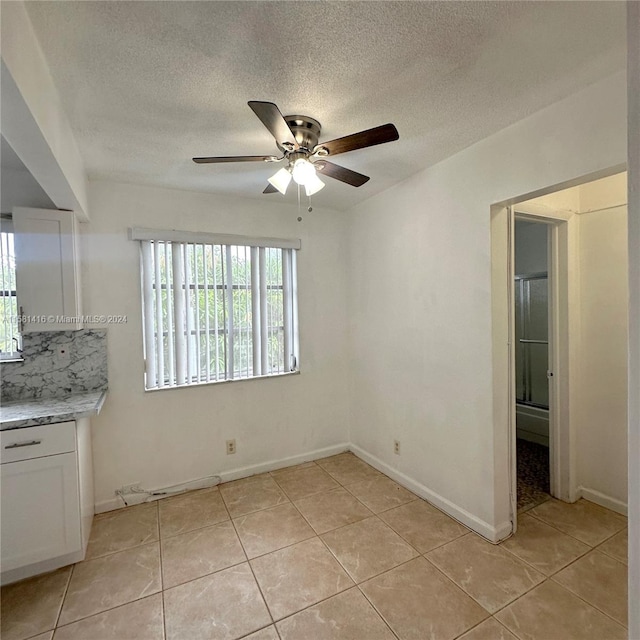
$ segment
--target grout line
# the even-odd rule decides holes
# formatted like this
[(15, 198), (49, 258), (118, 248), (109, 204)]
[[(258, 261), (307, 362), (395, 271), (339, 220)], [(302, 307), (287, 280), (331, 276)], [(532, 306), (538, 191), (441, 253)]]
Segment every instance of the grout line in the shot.
[(382, 614), (375, 606), (374, 604), (367, 596), (362, 590), (360, 585), (357, 585), (356, 587), (360, 593), (365, 599), (368, 604), (372, 607), (374, 611), (380, 618), (390, 631), (394, 638), (400, 640), (399, 636), (394, 630), (391, 625)]
[(72, 625), (78, 622), (86, 620), (112, 611), (132, 604), (157, 595), (162, 595), (164, 592), (160, 590), (153, 593), (143, 595), (125, 603), (122, 603), (106, 609), (89, 614), (73, 620), (65, 624), (56, 626), (56, 630), (60, 628), (64, 628)]
[(62, 611), (68, 592), (72, 577), (75, 570), (76, 562), (71, 567), (68, 578), (61, 601), (60, 602), (60, 606), (56, 618), (54, 625), (55, 630), (58, 626)]
[(162, 620), (163, 639), (161, 640), (166, 640), (167, 636), (167, 627), (165, 611), (165, 593), (164, 588), (160, 595), (161, 602)]
[(223, 571), (234, 568), (249, 562), (246, 559), (232, 564), (198, 576), (170, 586), (162, 589), (164, 593), (165, 592), (201, 579), (212, 576)]
[(271, 620), (271, 624), (275, 623), (271, 610), (268, 604), (262, 588), (258, 580), (252, 565), (249, 559), (244, 545), (233, 520), (231, 520), (232, 525), (234, 529), (236, 536), (247, 559), (247, 564), (252, 574), (255, 583), (257, 587), (268, 614)]
[[(617, 624), (627, 629), (629, 625), (626, 625), (617, 620), (594, 603), (588, 600), (583, 596), (574, 591), (573, 589), (551, 578), (548, 579), (555, 584), (563, 588), (582, 601), (591, 607), (595, 609)], [(627, 613), (628, 611), (628, 604), (627, 606)]]
[(458, 640), (468, 633), (479, 627), (479, 626), (492, 619), (499, 624), (504, 627), (492, 614), (490, 617), (484, 619), (473, 626), (467, 629), (455, 637), (453, 640)]
[[(441, 568), (428, 558), (424, 555), (420, 556), (423, 558), (444, 577), (447, 581), (451, 583), (455, 588), (466, 596), (470, 598), (482, 608), (489, 616), (493, 616), (497, 612), (492, 612), (487, 609), (486, 606), (479, 602), (477, 598), (473, 596), (464, 589), (441, 569)], [(535, 584), (532, 588), (539, 585)], [(514, 599), (512, 602), (516, 600)]]
[(500, 547), (520, 561), (539, 573), (545, 576), (545, 580), (557, 574), (565, 569), (572, 564), (585, 556), (589, 553), (595, 549), (590, 547), (586, 551), (582, 551), (580, 554), (558, 569), (548, 574), (543, 571), (527, 560), (521, 557), (516, 553), (500, 543)]
[[(592, 549), (605, 542), (618, 533), (619, 533), (623, 530), (621, 529), (605, 539), (601, 542), (597, 543), (595, 546), (590, 543), (586, 542), (567, 532), (561, 529), (556, 525), (548, 521), (533, 513), (529, 512), (526, 514), (533, 517), (540, 522), (555, 529), (579, 542), (588, 546)], [(570, 503), (564, 503), (567, 504), (572, 504)]]

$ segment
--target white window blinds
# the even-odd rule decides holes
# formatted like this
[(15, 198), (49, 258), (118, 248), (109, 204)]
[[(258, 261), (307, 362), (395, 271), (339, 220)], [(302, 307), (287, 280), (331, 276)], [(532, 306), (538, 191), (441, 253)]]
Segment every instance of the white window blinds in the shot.
[(146, 388), (151, 389), (287, 373), (297, 370), (296, 250), (292, 248), (141, 239), (142, 277)]

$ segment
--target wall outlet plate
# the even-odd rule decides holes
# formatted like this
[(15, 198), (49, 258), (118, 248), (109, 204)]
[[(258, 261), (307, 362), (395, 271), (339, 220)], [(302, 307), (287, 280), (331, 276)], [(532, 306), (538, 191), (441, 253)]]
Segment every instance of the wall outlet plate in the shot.
[(227, 455), (232, 455), (236, 453), (236, 443), (235, 439), (231, 439), (226, 441), (226, 451)]
[(394, 454), (399, 455), (400, 453), (400, 441), (398, 440), (394, 440), (393, 448)]

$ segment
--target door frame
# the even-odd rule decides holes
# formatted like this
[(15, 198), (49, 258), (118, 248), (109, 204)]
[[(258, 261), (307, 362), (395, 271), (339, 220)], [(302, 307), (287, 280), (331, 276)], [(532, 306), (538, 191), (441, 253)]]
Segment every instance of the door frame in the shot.
[[(496, 442), (496, 456), (503, 450), (508, 458), (505, 480), (508, 486), (510, 519), (514, 533), (517, 528), (516, 402), (515, 397), (515, 315), (514, 280), (515, 276), (514, 243), (515, 218), (549, 225), (548, 279), (550, 296), (549, 355), (550, 370), (554, 373), (550, 381), (550, 474), (552, 495), (564, 501), (575, 502), (578, 497), (576, 474), (572, 401), (572, 389), (577, 390), (577, 368), (570, 365), (575, 361), (580, 335), (579, 318), (578, 245), (577, 222), (572, 211), (551, 209), (531, 203), (492, 206), (491, 221), (494, 409), (494, 419), (497, 426), (502, 419), (507, 424), (506, 441)], [(496, 431), (496, 439), (502, 437)]]

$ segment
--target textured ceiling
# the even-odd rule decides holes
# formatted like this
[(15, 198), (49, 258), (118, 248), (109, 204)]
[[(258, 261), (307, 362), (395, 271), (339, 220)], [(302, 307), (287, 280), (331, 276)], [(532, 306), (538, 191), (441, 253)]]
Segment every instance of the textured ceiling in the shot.
[[(327, 187), (313, 198), (315, 205), (345, 209), (512, 123), (624, 67), (625, 61), (625, 7), (623, 2), (273, 2), (114, 2), (30, 1), (26, 5), (71, 122), (90, 176), (257, 198), (281, 198), (280, 194), (260, 195), (276, 164), (194, 165), (191, 156), (277, 153), (273, 139), (245, 103), (250, 99), (276, 102), (284, 114), (299, 113), (317, 118), (323, 126), (323, 141), (392, 121), (397, 125), (400, 141), (335, 157), (335, 162), (371, 176), (371, 182), (357, 189), (327, 178)], [(296, 201), (293, 188), (285, 200)]]

